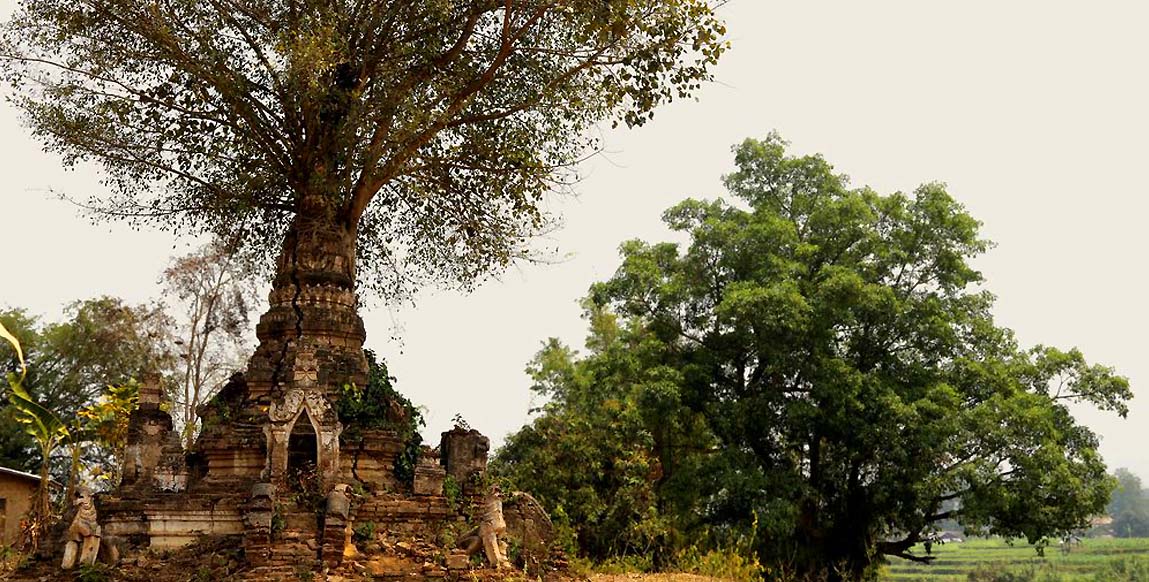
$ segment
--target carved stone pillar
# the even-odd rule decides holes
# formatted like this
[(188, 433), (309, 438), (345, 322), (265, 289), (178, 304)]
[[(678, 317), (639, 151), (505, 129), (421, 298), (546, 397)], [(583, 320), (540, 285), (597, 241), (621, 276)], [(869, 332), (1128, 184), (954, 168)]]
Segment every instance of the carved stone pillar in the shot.
[(456, 427), (451, 430), (443, 433), (440, 448), (443, 461), (446, 471), (462, 488), (465, 495), (470, 496), (481, 495), (485, 492), (473, 489), (474, 481), (486, 473), (490, 443), (489, 438), (484, 436), (476, 430)]

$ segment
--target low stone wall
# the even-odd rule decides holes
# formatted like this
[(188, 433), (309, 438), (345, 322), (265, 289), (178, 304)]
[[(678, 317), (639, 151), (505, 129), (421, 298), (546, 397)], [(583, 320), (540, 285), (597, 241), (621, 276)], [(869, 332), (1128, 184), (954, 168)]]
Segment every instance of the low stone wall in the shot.
[(245, 528), (240, 507), (246, 495), (229, 491), (225, 493), (160, 493), (138, 498), (119, 498), (105, 494), (98, 498), (97, 505), (104, 536), (108, 538), (124, 540), (129, 546), (157, 550), (175, 549), (191, 543), (206, 535), (241, 535)]
[(445, 524), (463, 519), (451, 506), (446, 497), (433, 495), (413, 497), (394, 494), (378, 494), (362, 502), (354, 509), (352, 521), (354, 525), (373, 523), (380, 529), (384, 529), (391, 533), (410, 536), (420, 535), (433, 537)]

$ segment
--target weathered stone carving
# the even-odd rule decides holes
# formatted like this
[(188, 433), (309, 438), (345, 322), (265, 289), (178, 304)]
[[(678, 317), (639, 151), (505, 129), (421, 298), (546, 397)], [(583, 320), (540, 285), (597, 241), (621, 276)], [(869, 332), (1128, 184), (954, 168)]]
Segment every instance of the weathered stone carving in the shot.
[(512, 567), (506, 556), (506, 543), (499, 538), (506, 532), (507, 526), (503, 516), (501, 492), (497, 486), (492, 486), (479, 507), (479, 526), (473, 529), (460, 539), (459, 547), (463, 549), (470, 555), (475, 553), (482, 548), (489, 564), (496, 569), (506, 569)]
[(339, 467), (339, 437), (342, 431), (342, 427), (324, 392), (318, 388), (291, 388), (281, 399), (271, 401), (267, 416), (271, 422), (264, 429), (267, 436), (269, 477), (273, 481), (282, 481), (286, 475), (291, 433), (298, 423), (311, 422), (316, 438), (316, 468), (323, 481), (330, 482), (337, 478)]
[(337, 518), (341, 520), (346, 521), (349, 517), (351, 509), (351, 501), (348, 493), (349, 489), (349, 485), (340, 483), (336, 485), (326, 498), (326, 510), (325, 515), (329, 518)]
[(447, 473), (463, 486), (465, 492), (470, 493), (469, 486), (472, 476), (484, 474), (487, 467), (488, 453), (491, 441), (476, 430), (456, 427), (451, 430), (443, 433), (440, 448)]
[(244, 509), (243, 517), (245, 525), (249, 528), (264, 531), (270, 531), (275, 507), (276, 486), (272, 483), (256, 483), (252, 486), (251, 497)]
[(425, 448), (419, 458), (414, 471), (414, 477), (413, 488), (416, 495), (426, 496), (431, 495), (442, 495), (446, 471), (441, 465), (439, 459), (440, 455), (437, 450)]
[(81, 488), (78, 492), (74, 504), (76, 513), (65, 534), (64, 556), (61, 565), (63, 569), (71, 569), (80, 564), (94, 564), (99, 553), (101, 530), (97, 520), (97, 512), (91, 494), (85, 489)]
[(186, 488), (187, 476), (184, 452), (178, 436), (174, 431), (170, 414), (162, 409), (163, 398), (158, 376), (146, 376), (139, 395), (139, 407), (130, 414), (127, 438), (123, 456), (122, 479), (122, 486), (141, 488), (155, 487), (163, 491), (181, 491)]
[(273, 401), (269, 410), (269, 417), (274, 422), (285, 422), (294, 419), (305, 406), (316, 420), (330, 418), (333, 412), (323, 391), (316, 389), (309, 389), (295, 388), (288, 391), (281, 401)]
[(336, 485), (326, 498), (326, 504), (323, 521), (322, 544), (322, 560), (330, 567), (337, 567), (345, 558), (354, 557), (357, 553), (352, 541), (353, 532), (351, 525), (352, 505), (350, 488), (348, 484), (341, 483)]

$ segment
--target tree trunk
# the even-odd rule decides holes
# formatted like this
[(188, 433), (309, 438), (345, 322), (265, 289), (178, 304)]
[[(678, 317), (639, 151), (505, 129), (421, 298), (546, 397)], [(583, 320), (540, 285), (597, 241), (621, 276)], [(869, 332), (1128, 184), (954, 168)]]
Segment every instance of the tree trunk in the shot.
[(42, 448), (42, 461), (40, 469), (40, 479), (34, 511), (31, 522), (30, 532), (31, 536), (30, 543), (32, 549), (39, 549), (39, 544), (50, 517), (50, 465), (49, 460), (51, 451), (46, 448)]
[(63, 507), (65, 513), (70, 510), (77, 490), (79, 474), (81, 450), (78, 443), (73, 443), (70, 445), (71, 451), (71, 461), (69, 469), (69, 475)]
[(287, 390), (299, 381), (314, 381), (325, 388), (332, 399), (337, 399), (343, 385), (349, 383), (366, 384), (368, 368), (362, 350), (365, 334), (363, 323), (357, 312), (357, 299), (355, 293), (355, 235), (328, 213), (312, 216), (299, 213), (285, 237), (269, 299), (271, 305), (256, 327), (259, 344), (249, 364), (247, 380), (251, 396), (263, 403)]
[[(322, 198), (315, 197), (303, 203), (286, 233), (269, 296), (269, 307), (255, 328), (260, 343), (249, 361), (243, 382), (223, 388), (215, 405), (203, 407), (205, 426), (197, 445), (208, 464), (208, 478), (249, 478), (287, 485), (291, 437), (297, 422), (310, 422), (314, 425), (316, 470), (324, 488), (339, 476), (339, 436), (342, 430), (335, 407), (347, 384), (366, 385), (369, 368), (362, 349), (366, 331), (357, 311), (355, 288), (355, 234), (337, 214), (322, 204)], [(228, 412), (218, 416), (220, 408)]]
[(365, 329), (357, 311), (355, 288), (355, 233), (326, 209), (305, 203), (287, 232), (270, 293), (270, 307), (257, 326), (258, 347), (250, 360), (247, 373), (248, 401), (263, 411), (269, 421), (265, 476), (275, 482), (284, 482), (290, 469), (288, 449), (295, 422), (314, 422), (317, 437), (316, 468), (321, 484), (326, 488), (339, 472), (339, 435), (342, 429), (334, 409), (346, 385), (367, 385), (368, 365), (363, 352)]

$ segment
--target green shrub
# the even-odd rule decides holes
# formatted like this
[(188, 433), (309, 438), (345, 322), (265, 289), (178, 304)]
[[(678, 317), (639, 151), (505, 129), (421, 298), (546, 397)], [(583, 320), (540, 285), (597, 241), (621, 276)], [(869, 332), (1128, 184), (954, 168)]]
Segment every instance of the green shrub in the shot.
[(458, 511), (462, 495), (462, 489), (459, 483), (451, 475), (447, 475), (444, 480), (443, 487), (444, 495), (452, 512)]
[(1058, 572), (1054, 564), (1048, 563), (1040, 567), (1034, 564), (1010, 566), (999, 562), (980, 565), (968, 574), (966, 579), (970, 582), (1067, 582), (1066, 577)]
[(111, 569), (106, 565), (99, 562), (94, 564), (84, 564), (79, 567), (75, 578), (76, 582), (111, 582)]
[(763, 569), (756, 557), (743, 555), (743, 553), (730, 549), (711, 550), (704, 552), (692, 547), (680, 553), (677, 557), (674, 569), (682, 572), (729, 580), (746, 581), (761, 580), (763, 576)]
[(622, 574), (651, 572), (653, 569), (653, 562), (650, 556), (638, 555), (625, 555), (611, 557), (597, 566), (596, 571), (603, 574)]
[(422, 439), (420, 430), (426, 423), (419, 408), (393, 387), (395, 379), (389, 375), (385, 362), (380, 362), (373, 351), (364, 349), (364, 354), (368, 362), (369, 370), (367, 385), (362, 387), (350, 384), (345, 385), (335, 408), (338, 418), (345, 428), (342, 438), (349, 443), (361, 438), (362, 429), (390, 429), (396, 432), (405, 445), (395, 461), (394, 474), (400, 483), (411, 483), (421, 451)]
[(357, 523), (353, 528), (353, 537), (356, 542), (366, 542), (371, 541), (374, 539), (376, 531), (376, 523), (371, 521)]

